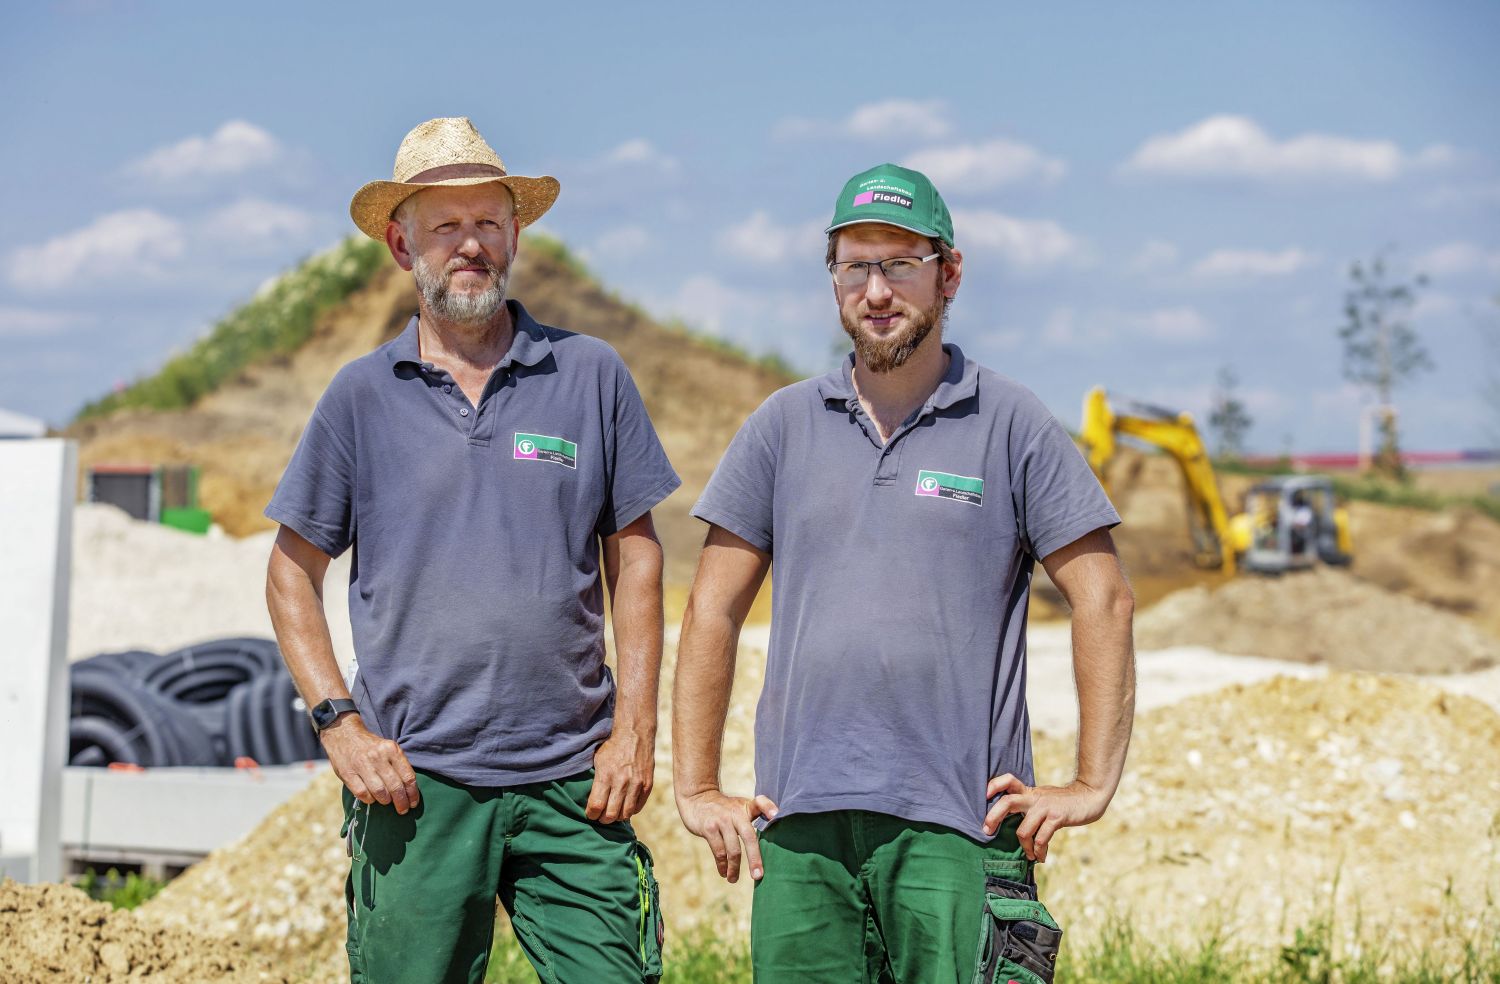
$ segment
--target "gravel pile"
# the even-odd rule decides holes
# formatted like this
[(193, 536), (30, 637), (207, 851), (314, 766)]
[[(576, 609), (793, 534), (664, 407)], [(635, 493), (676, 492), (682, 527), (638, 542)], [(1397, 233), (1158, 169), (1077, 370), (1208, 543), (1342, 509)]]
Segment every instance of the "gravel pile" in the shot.
[(1319, 568), (1275, 578), (1243, 576), (1212, 590), (1199, 586), (1170, 594), (1136, 619), (1136, 642), (1139, 649), (1159, 649), (1195, 644), (1228, 653), (1319, 664), (1345, 669), (1403, 673), (1446, 673), (1469, 672), (1500, 664), (1500, 639), (1486, 633), (1466, 618), (1330, 568)]
[[(1211, 930), (1240, 945), (1273, 946), (1320, 919), (1333, 919), (1339, 940), (1347, 941), (1362, 920), (1362, 935), (1397, 948), (1441, 948), (1460, 936), (1500, 933), (1500, 759), (1500, 713), (1482, 703), (1415, 680), (1336, 672), (1319, 679), (1282, 678), (1193, 697), (1139, 718), (1123, 785), (1101, 822), (1061, 833), (1040, 873), (1044, 897), (1077, 941), (1097, 934), (1113, 915), (1125, 918), (1146, 938), (1204, 941)], [(1071, 739), (1046, 739), (1036, 749), (1040, 781), (1057, 783), (1070, 778), (1074, 752)]]

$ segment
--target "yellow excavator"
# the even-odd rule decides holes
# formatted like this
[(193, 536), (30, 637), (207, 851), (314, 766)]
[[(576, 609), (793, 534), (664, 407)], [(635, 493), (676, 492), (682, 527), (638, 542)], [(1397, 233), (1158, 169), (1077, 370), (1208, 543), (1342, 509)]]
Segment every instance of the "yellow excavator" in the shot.
[(1126, 435), (1166, 451), (1177, 462), (1185, 482), (1189, 526), (1196, 564), (1234, 574), (1238, 568), (1275, 575), (1321, 562), (1346, 567), (1353, 558), (1347, 511), (1336, 504), (1331, 480), (1324, 476), (1294, 475), (1273, 477), (1256, 484), (1246, 493), (1245, 512), (1231, 516), (1225, 508), (1213, 467), (1191, 414), (1133, 401), (1121, 401), (1121, 412), (1117, 412), (1103, 389), (1095, 387), (1085, 396), (1081, 435), (1089, 465), (1108, 492), (1108, 466), (1115, 454), (1117, 435)]

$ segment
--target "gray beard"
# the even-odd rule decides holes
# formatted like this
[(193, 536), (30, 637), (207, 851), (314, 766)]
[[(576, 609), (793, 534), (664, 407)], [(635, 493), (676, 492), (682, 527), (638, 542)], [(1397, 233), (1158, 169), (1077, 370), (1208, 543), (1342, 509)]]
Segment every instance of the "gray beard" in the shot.
[(487, 268), (491, 279), (489, 285), (478, 294), (458, 294), (451, 291), (448, 284), (452, 271), (477, 261), (461, 259), (450, 261), (441, 273), (435, 273), (423, 256), (413, 259), (413, 273), (418, 288), (429, 310), (445, 321), (468, 325), (484, 324), (492, 320), (505, 302), (509, 268), (501, 269), (482, 257), (476, 260)]
[(899, 335), (884, 339), (872, 339), (864, 332), (857, 320), (852, 322), (841, 315), (842, 326), (851, 339), (860, 362), (872, 373), (883, 374), (897, 369), (906, 362), (935, 327), (941, 328), (947, 326), (947, 298), (940, 296), (934, 304), (926, 309), (908, 315), (908, 327)]

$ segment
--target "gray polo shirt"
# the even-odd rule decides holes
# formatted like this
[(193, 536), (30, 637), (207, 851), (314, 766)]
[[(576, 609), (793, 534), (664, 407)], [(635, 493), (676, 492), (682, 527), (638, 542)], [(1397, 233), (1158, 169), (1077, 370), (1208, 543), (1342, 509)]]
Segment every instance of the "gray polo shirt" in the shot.
[(768, 398), (739, 431), (692, 512), (773, 555), (773, 619), (765, 682), (756, 716), (756, 790), (778, 803), (781, 815), (858, 808), (946, 826), (982, 840), (988, 779), (1009, 772), (1033, 782), (1025, 687), (1025, 624), (1033, 562), (1093, 531), (1119, 523), (1118, 515), (1065, 430), (1028, 389), (965, 358), (957, 346), (949, 344), (950, 369), (928, 401), (883, 444), (859, 403), (849, 378), (853, 356), (838, 371), (782, 389)]
[(604, 661), (600, 542), (646, 513), (679, 485), (627, 369), (612, 348), (598, 339), (539, 324), (512, 299), (515, 339), (474, 407), (448, 373), (420, 360), (416, 317), (395, 340), (343, 367), (320, 400), (265, 513), (334, 557), (354, 547), (348, 604), (359, 671), (352, 690), (367, 726), (400, 745), (412, 764), (472, 785), (499, 786), (554, 779), (583, 771), (612, 727), (614, 685)]

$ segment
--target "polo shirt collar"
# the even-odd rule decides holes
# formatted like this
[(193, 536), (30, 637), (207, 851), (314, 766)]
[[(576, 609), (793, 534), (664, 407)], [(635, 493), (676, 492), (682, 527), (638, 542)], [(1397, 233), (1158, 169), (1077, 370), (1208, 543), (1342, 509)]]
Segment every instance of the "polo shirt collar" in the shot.
[[(515, 332), (510, 349), (496, 368), (503, 368), (515, 364), (535, 366), (552, 354), (552, 347), (545, 328), (536, 321), (518, 300), (508, 299), (506, 303), (512, 318)], [(413, 316), (403, 331), (390, 344), (388, 353), (394, 367), (406, 363), (423, 367), (420, 351), (417, 316)]]
[[(925, 408), (946, 409), (977, 394), (978, 364), (967, 359), (956, 344), (944, 343), (943, 348), (950, 356), (949, 368), (925, 404)], [(851, 410), (857, 405), (858, 399), (851, 379), (855, 358), (852, 352), (838, 369), (819, 378), (818, 387), (820, 397), (825, 401), (836, 401)]]

